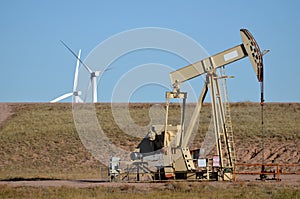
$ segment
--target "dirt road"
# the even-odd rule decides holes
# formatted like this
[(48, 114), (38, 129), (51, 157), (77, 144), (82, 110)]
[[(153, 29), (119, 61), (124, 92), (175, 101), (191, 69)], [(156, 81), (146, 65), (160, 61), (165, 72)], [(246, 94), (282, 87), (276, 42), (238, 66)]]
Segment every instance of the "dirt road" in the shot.
[[(113, 187), (132, 186), (138, 189), (146, 190), (147, 189), (157, 188), (164, 189), (162, 188), (168, 186), (171, 184), (178, 183), (173, 181), (152, 183), (151, 182), (147, 183), (139, 182), (128, 182), (130, 183), (122, 182), (108, 182), (107, 180), (95, 179), (72, 180), (46, 179), (37, 180), (35, 179), (20, 179), (18, 180), (6, 180), (0, 181), (0, 186), (5, 185), (15, 187), (21, 187), (25, 186), (34, 187), (63, 187), (82, 188), (103, 186), (104, 187)], [(274, 180), (269, 180), (265, 181), (255, 180), (260, 176), (248, 175), (239, 175), (236, 182), (229, 183), (227, 182), (217, 182), (213, 181), (209, 182), (186, 182), (189, 183), (196, 183), (209, 184), (215, 186), (220, 186), (224, 188), (229, 186), (248, 183), (253, 184), (274, 184), (274, 186), (294, 186), (300, 188), (300, 175), (283, 175), (280, 177), (281, 181), (277, 182)]]

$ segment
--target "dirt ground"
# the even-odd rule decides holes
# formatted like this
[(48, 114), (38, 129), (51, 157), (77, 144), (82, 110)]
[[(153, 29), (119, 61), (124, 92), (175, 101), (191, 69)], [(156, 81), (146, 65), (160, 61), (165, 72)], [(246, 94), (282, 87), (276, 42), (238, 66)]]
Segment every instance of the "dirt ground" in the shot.
[[(136, 188), (136, 189), (145, 190), (156, 188), (161, 188), (167, 186), (168, 182), (172, 183), (172, 181), (151, 183), (135, 182), (126, 183), (122, 182), (108, 182), (104, 180), (90, 179), (84, 180), (30, 180), (0, 181), (0, 186), (5, 185), (15, 187), (21, 187), (25, 186), (36, 187), (65, 187), (82, 188), (103, 186), (104, 187), (120, 187), (126, 185), (132, 186)], [(246, 175), (239, 175), (236, 182), (204, 182), (206, 181), (198, 182), (189, 182), (192, 183), (207, 183), (213, 186), (220, 186), (221, 188), (225, 188), (234, 184), (236, 185), (241, 184), (258, 184), (262, 183), (267, 184), (271, 184), (275, 186), (296, 186), (300, 190), (300, 175), (284, 175), (280, 177), (281, 181), (278, 182), (274, 180), (268, 180), (264, 181), (256, 180), (259, 176), (251, 175), (252, 176)]]

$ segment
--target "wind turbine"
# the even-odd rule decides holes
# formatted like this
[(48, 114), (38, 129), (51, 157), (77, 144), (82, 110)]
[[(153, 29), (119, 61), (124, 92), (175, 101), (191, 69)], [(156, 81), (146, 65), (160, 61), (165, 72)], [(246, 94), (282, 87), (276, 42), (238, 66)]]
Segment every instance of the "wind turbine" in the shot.
[(75, 103), (82, 102), (83, 102), (81, 98), (80, 99), (81, 91), (77, 91), (78, 75), (79, 62), (81, 54), (81, 50), (80, 49), (77, 57), (78, 57), (76, 64), (74, 79), (73, 90), (73, 92), (69, 93), (67, 93), (49, 102), (54, 103), (60, 101), (69, 97), (73, 95), (73, 100)]
[[(97, 103), (97, 78), (101, 73), (101, 71), (93, 71), (83, 62), (81, 60), (65, 43), (61, 40), (61, 43), (76, 57), (79, 62), (83, 65), (90, 75), (90, 81), (88, 87), (88, 89), (86, 90), (88, 91), (90, 87), (91, 84), (92, 86), (92, 101), (93, 103)], [(87, 91), (86, 93), (85, 95), (87, 96)]]

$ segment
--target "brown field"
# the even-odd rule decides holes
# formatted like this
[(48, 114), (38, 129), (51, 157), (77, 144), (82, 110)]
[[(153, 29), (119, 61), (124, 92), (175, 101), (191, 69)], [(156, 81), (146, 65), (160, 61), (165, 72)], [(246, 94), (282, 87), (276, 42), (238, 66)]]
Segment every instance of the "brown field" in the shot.
[[(231, 198), (295, 198), (299, 197), (300, 182), (299, 175), (294, 175), (290, 178), (283, 177), (283, 182), (255, 182), (221, 183), (203, 183), (198, 184), (185, 182), (172, 182), (153, 185), (129, 184), (108, 185), (97, 180), (107, 178), (105, 165), (102, 165), (86, 151), (81, 142), (75, 128), (72, 113), (72, 105), (68, 103), (50, 104), (28, 103), (1, 103), (0, 109), (0, 198), (18, 198), (22, 197), (37, 198), (61, 197), (68, 198), (91, 198), (95, 197), (102, 198), (133, 198), (132, 194), (142, 197), (146, 189), (148, 199), (156, 195), (152, 194), (160, 194), (162, 198), (180, 198), (184, 197), (199, 198), (201, 193), (202, 198), (214, 198), (227, 195)], [(285, 164), (300, 164), (300, 103), (266, 103), (265, 108), (265, 153), (266, 163)], [(231, 103), (231, 112), (238, 163), (261, 163), (261, 136), (260, 105), (256, 103)], [(102, 127), (114, 144), (128, 150), (133, 150), (140, 140), (125, 134), (114, 123), (109, 104), (96, 104), (97, 116)], [(144, 125), (150, 122), (148, 114), (151, 104), (130, 104), (130, 113), (137, 125)], [(201, 114), (200, 128), (192, 146), (199, 147), (207, 129), (210, 117), (209, 104), (205, 104)], [(90, 179), (83, 182), (82, 179)]]

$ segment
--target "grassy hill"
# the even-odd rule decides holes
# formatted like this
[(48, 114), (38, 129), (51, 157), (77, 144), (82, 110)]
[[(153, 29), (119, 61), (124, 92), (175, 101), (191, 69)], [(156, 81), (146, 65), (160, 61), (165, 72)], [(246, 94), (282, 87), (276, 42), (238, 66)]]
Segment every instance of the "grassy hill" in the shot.
[[(94, 159), (84, 147), (81, 142), (75, 128), (72, 112), (72, 104), (66, 103), (48, 104), (24, 103), (12, 104), (0, 104), (1, 115), (0, 120), (0, 179), (19, 178), (66, 178), (70, 179), (83, 178), (99, 178), (101, 175), (101, 168), (106, 170), (98, 161)], [(300, 103), (267, 103), (265, 106), (265, 118), (266, 154), (267, 162), (284, 163), (300, 163), (300, 149), (299, 145), (300, 137)], [(238, 162), (245, 163), (249, 163), (260, 162), (261, 143), (260, 106), (258, 103), (233, 103), (231, 106), (232, 120), (236, 143)], [(124, 134), (116, 124), (111, 113), (111, 109), (110, 104), (97, 104), (96, 109), (100, 124), (113, 143), (127, 150), (133, 150), (135, 146), (139, 143), (140, 139)], [(144, 125), (150, 122), (148, 114), (151, 104), (130, 104), (130, 113), (134, 121), (139, 125)], [(202, 110), (200, 123), (201, 127), (198, 133), (198, 138), (194, 141), (195, 148), (203, 139), (210, 120), (210, 105), (206, 104)], [(180, 112), (175, 112), (175, 116)]]

